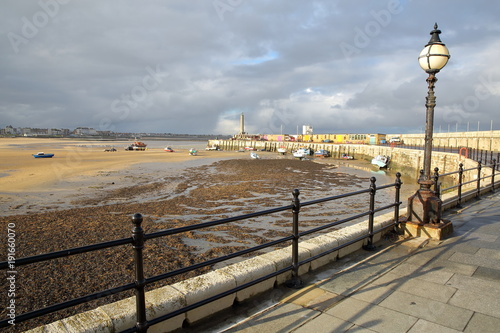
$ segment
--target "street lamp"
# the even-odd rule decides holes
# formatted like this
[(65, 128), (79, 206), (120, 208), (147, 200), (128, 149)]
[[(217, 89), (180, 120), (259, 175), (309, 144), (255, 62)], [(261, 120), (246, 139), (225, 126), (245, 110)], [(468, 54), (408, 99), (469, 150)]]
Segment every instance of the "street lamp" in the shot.
[(430, 75), (427, 79), (428, 87), (428, 95), (426, 99), (426, 129), (425, 136), (424, 159), (424, 169), (423, 178), (419, 181), (430, 181), (432, 145), (433, 136), (434, 108), (435, 106), (434, 85), (437, 80), (435, 76), (447, 63), (450, 56), (449, 52), (444, 43), (442, 43), (439, 37), (440, 31), (435, 23), (433, 32), (431, 30), (431, 38), (429, 42), (422, 51), (418, 59), (420, 66)]
[[(442, 228), (441, 213), (442, 202), (436, 194), (431, 188), (434, 182), (431, 176), (431, 164), (434, 118), (435, 97), (434, 92), (434, 86), (437, 79), (435, 76), (447, 63), (450, 56), (449, 52), (444, 43), (440, 40), (439, 33), (437, 22), (434, 26), (434, 30), (430, 32), (431, 38), (420, 54), (418, 59), (421, 67), (429, 75), (426, 80), (428, 84), (428, 94), (426, 98), (426, 121), (423, 171), (418, 181), (420, 188), (409, 200), (408, 214), (406, 227), (413, 225), (416, 229), (421, 231), (418, 227)], [(452, 231), (451, 222), (445, 223), (448, 232)], [(439, 230), (439, 238), (441, 238), (441, 233)], [(416, 236), (420, 236), (419, 231)], [(430, 232), (426, 231), (427, 235)]]

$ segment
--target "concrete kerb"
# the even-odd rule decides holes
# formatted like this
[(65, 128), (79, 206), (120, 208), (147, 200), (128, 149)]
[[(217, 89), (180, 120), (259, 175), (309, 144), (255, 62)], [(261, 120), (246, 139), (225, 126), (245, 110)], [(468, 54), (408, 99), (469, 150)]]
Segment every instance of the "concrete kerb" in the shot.
[[(176, 289), (185, 295), (186, 301), (188, 306), (221, 293), (225, 292), (236, 287), (236, 281), (234, 277), (226, 273), (219, 270), (216, 270), (211, 272), (198, 276), (173, 284), (172, 287)], [(193, 323), (224, 309), (229, 308), (233, 305), (236, 295), (232, 294), (210, 303), (189, 311), (186, 314), (186, 319), (188, 323)]]
[[(267, 259), (260, 257), (256, 257), (221, 268), (220, 271), (233, 276), (236, 282), (236, 286), (240, 286), (272, 273), (275, 272), (275, 263)], [(272, 289), (275, 285), (276, 278), (271, 278), (264, 281), (239, 291), (236, 294), (236, 301), (241, 302), (251, 297), (268, 290)]]
[[(146, 293), (147, 318), (152, 319), (206, 299), (273, 272), (290, 266), (292, 261), (291, 252), (291, 245), (289, 247), (277, 250), (221, 268), (205, 274), (167, 286), (156, 289)], [(27, 331), (31, 333), (88, 332), (113, 332), (120, 331), (135, 325), (136, 319), (136, 310), (135, 297), (130, 297), (56, 322)], [(278, 276), (190, 311), (185, 314), (177, 316), (150, 328), (150, 332), (164, 332), (171, 331), (181, 328), (185, 320), (190, 324), (206, 318), (218, 312), (231, 307), (236, 299), (240, 301), (274, 288), (275, 283), (282, 284), (291, 278), (291, 272), (287, 272)], [(336, 247), (368, 233), (367, 222), (363, 222), (358, 224), (350, 226), (309, 239), (299, 244), (299, 262), (323, 252), (329, 248)], [(367, 241), (363, 240), (351, 244), (346, 247), (301, 266), (299, 270), (299, 275), (305, 274), (310, 270), (315, 269), (360, 249)], [(374, 230), (378, 230), (393, 223), (393, 212), (376, 217), (374, 223)], [(374, 235), (374, 242), (382, 237), (384, 230)], [(405, 214), (403, 209), (400, 214)]]

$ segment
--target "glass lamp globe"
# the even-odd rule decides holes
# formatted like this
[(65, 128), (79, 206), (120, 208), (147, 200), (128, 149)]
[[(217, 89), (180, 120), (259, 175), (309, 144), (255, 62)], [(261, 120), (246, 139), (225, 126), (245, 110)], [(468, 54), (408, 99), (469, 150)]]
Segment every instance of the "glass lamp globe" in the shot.
[(428, 44), (424, 48), (420, 54), (418, 59), (421, 67), (424, 70), (428, 73), (436, 73), (440, 71), (447, 63), (450, 57), (449, 51), (448, 50), (444, 43), (442, 43), (439, 37), (441, 31), (437, 29), (437, 24), (434, 25), (434, 30), (430, 33), (432, 36)]

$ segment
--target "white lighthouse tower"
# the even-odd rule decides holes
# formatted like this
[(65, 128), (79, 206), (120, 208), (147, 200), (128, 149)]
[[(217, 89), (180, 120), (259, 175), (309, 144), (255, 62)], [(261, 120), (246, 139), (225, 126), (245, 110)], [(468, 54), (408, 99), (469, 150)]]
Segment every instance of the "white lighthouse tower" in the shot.
[(240, 130), (239, 134), (242, 135), (246, 134), (245, 133), (244, 126), (244, 115), (245, 114), (241, 113), (240, 118)]

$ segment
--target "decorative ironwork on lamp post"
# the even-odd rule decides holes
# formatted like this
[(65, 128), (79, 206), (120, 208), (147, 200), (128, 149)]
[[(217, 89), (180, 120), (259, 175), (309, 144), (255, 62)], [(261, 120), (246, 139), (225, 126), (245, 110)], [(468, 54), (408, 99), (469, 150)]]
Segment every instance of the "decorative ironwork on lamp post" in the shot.
[(434, 30), (430, 32), (431, 38), (420, 54), (418, 59), (420, 65), (429, 75), (427, 79), (428, 87), (428, 94), (426, 98), (426, 123), (425, 138), (423, 171), (419, 179), (420, 188), (415, 195), (409, 198), (409, 208), (408, 221), (422, 225), (430, 223), (436, 224), (441, 222), (441, 209), (442, 203), (431, 188), (434, 183), (431, 173), (432, 141), (433, 141), (434, 110), (436, 98), (434, 94), (434, 87), (437, 80), (436, 75), (447, 63), (450, 57), (449, 51), (445, 45), (440, 39), (439, 34), (441, 33), (436, 22), (434, 26)]

